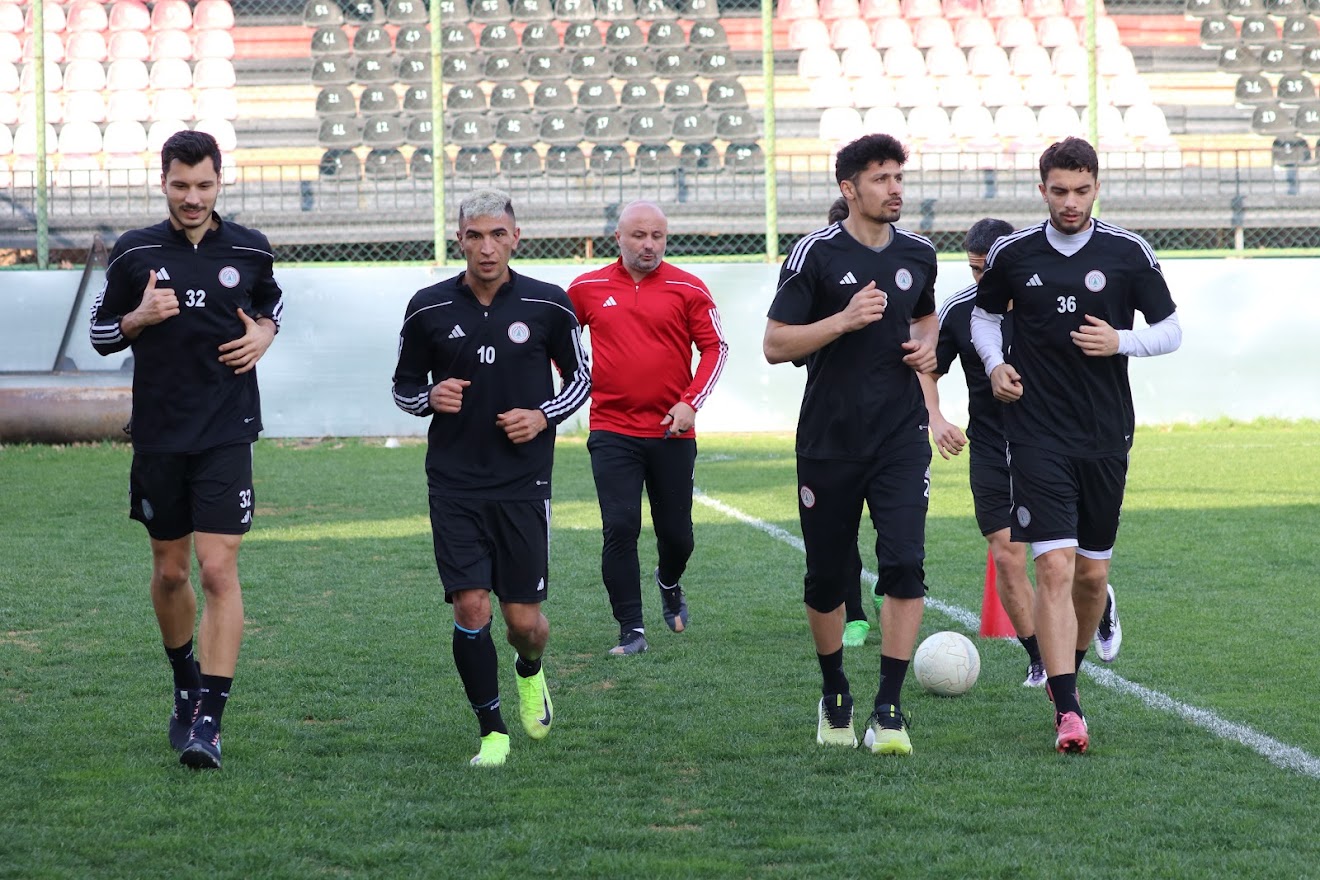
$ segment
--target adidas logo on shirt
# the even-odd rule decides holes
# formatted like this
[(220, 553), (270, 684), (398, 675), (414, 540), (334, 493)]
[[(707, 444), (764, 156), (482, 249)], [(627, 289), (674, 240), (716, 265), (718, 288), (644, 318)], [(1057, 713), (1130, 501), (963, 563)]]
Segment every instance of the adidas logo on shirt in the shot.
[(170, 275), (164, 267), (162, 267), (156, 271), (156, 275), (157, 281), (167, 281), (171, 280)]
[(448, 338), (453, 339), (466, 337), (466, 335), (460, 326), (456, 325), (450, 333)]
[(617, 306), (618, 304), (614, 297), (611, 294), (607, 299), (602, 305), (602, 307), (606, 307)]
[(1031, 278), (1026, 283), (1026, 287), (1039, 287), (1044, 285), (1038, 274), (1033, 274)]
[(848, 271), (839, 281), (839, 285), (853, 284), (858, 283), (856, 278), (852, 272)]

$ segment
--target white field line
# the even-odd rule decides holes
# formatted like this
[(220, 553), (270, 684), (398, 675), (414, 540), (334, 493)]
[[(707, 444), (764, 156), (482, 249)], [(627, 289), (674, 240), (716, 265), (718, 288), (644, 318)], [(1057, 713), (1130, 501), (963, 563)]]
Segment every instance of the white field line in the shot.
[[(1128, 680), (1106, 668), (1099, 667), (1087, 661), (1082, 670), (1100, 685), (1137, 698), (1151, 708), (1179, 715), (1187, 721), (1223, 739), (1236, 741), (1255, 751), (1275, 766), (1320, 780), (1320, 759), (1298, 748), (1289, 746), (1246, 726), (1229, 721), (1212, 712), (1183, 703), (1163, 694)], [(730, 518), (748, 525), (803, 553), (805, 548), (802, 539), (775, 525), (750, 515), (694, 488), (694, 500)], [(926, 606), (940, 612), (972, 632), (979, 631), (980, 623), (979, 614), (927, 597)], [(864, 568), (863, 579), (873, 585), (877, 575)]]

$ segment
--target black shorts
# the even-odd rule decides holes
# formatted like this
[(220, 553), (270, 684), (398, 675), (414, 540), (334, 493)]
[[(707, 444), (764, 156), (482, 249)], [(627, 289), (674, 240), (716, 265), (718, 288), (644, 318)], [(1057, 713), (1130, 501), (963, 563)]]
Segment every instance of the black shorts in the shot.
[(501, 601), (520, 603), (539, 603), (547, 597), (550, 512), (550, 500), (491, 501), (430, 495), (430, 512), (437, 569), (448, 601), (452, 603), (452, 593), (469, 589), (491, 589)]
[(1083, 458), (1019, 444), (1010, 446), (1010, 470), (1012, 482), (1011, 535), (1013, 541), (1034, 543), (1075, 540), (1081, 550), (1102, 552), (1112, 549), (1116, 539), (1125, 487), (1128, 456), (1124, 454), (1102, 458)]
[(198, 453), (134, 453), (130, 475), (130, 517), (144, 524), (153, 540), (167, 541), (182, 538), (196, 531), (216, 534), (241, 535), (250, 531), (254, 510), (253, 471), (253, 446), (249, 442), (219, 447)]
[(916, 441), (889, 447), (872, 462), (847, 462), (798, 458), (799, 513), (807, 560), (807, 572), (804, 581), (804, 603), (819, 612), (828, 612), (842, 604), (850, 583), (856, 585), (856, 551), (862, 504), (867, 506), (876, 532), (877, 594), (911, 599), (924, 596), (924, 536), (929, 497), (931, 447), (925, 433)]
[(975, 517), (982, 534), (987, 535), (1010, 527), (1011, 485), (1009, 467), (1005, 461), (995, 461), (993, 457), (971, 458), (969, 480), (974, 502)]

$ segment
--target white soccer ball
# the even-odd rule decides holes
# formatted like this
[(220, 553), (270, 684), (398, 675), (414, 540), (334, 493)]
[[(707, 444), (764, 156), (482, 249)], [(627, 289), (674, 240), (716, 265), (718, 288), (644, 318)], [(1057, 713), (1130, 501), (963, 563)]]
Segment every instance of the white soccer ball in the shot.
[(969, 691), (979, 677), (980, 665), (979, 654), (970, 639), (960, 633), (949, 631), (942, 631), (929, 636), (918, 646), (913, 659), (913, 672), (917, 681), (925, 691), (944, 696), (957, 696)]

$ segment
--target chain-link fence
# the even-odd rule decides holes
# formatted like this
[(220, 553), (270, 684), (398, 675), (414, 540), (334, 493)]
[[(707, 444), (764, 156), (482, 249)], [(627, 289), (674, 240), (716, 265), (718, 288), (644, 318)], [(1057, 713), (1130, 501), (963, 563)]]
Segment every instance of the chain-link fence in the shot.
[[(778, 257), (798, 235), (820, 226), (837, 191), (829, 156), (838, 139), (825, 129), (833, 107), (871, 131), (873, 119), (853, 71), (822, 79), (808, 71), (789, 0), (765, 12), (750, 0), (461, 0), (341, 0), (76, 0), (43, 6), (45, 41), (31, 41), (37, 11), (22, 3), (28, 54), (0, 64), (0, 94), (16, 105), (0, 135), (0, 262), (35, 262), (43, 252), (77, 264), (96, 233), (111, 241), (125, 229), (158, 222), (165, 213), (157, 173), (159, 144), (171, 131), (190, 126), (214, 132), (227, 155), (221, 214), (266, 231), (285, 263), (430, 261), (458, 256), (452, 243), (458, 200), (473, 189), (492, 185), (511, 192), (519, 214), (523, 258), (583, 260), (614, 256), (613, 227), (621, 206), (636, 198), (658, 201), (671, 217), (669, 253), (677, 257)], [(1168, 133), (1107, 141), (1101, 127), (1103, 215), (1143, 233), (1160, 249), (1319, 247), (1320, 170), (1306, 141), (1290, 135), (1245, 141), (1229, 149), (1192, 146)], [(903, 224), (931, 236), (942, 250), (957, 250), (967, 224), (989, 214), (1022, 224), (1041, 215), (1033, 150), (1004, 140), (989, 146), (954, 108), (944, 137), (917, 128), (915, 110), (898, 97), (888, 119), (912, 132)], [(1182, 15), (1184, 3), (1109, 2), (1110, 13)], [(32, 94), (46, 90), (44, 139)], [(907, 89), (924, 85), (897, 69), (885, 72)], [(1097, 84), (1114, 92), (1125, 73), (1102, 75)], [(837, 85), (859, 96), (843, 102), (829, 92)], [(804, 0), (822, 17), (831, 0)], [(830, 45), (821, 58), (847, 59)], [(923, 66), (934, 49), (915, 50)]]

